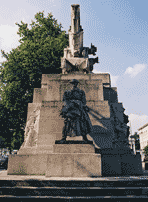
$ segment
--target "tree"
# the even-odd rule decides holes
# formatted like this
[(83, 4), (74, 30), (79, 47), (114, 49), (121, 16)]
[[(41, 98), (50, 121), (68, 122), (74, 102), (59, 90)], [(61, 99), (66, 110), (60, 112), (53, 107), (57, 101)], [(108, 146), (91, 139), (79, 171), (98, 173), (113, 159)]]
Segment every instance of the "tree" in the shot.
[(144, 149), (144, 153), (147, 157), (148, 155), (148, 144)]
[[(19, 27), (18, 35), (22, 38), (19, 40), (20, 44), (16, 49), (12, 49), (9, 54), (4, 52), (6, 51), (1, 50), (3, 57), (5, 57), (7, 61), (3, 63), (0, 69), (1, 72), (0, 77), (2, 89), (0, 93), (2, 100), (2, 104), (9, 115), (7, 118), (9, 119), (9, 123), (6, 123), (7, 125), (11, 123), (11, 127), (8, 127), (10, 133), (11, 134), (7, 135), (12, 137), (8, 139), (13, 139), (13, 148), (17, 142), (17, 147), (19, 147), (18, 143), (20, 140), (20, 145), (23, 140), (22, 134), (24, 130), (26, 122), (27, 115), (27, 111), (28, 103), (31, 103), (33, 99), (33, 92), (34, 88), (41, 88), (41, 78), (42, 74), (60, 73), (62, 72), (60, 68), (61, 61), (61, 57), (63, 57), (63, 51), (65, 47), (69, 45), (68, 42), (68, 36), (65, 31), (61, 30), (62, 26), (57, 23), (57, 20), (54, 19), (52, 13), (48, 14), (47, 18), (44, 17), (44, 12), (40, 12), (35, 15), (36, 21), (32, 21), (31, 25), (31, 29), (28, 28), (28, 24), (26, 24), (21, 21), (21, 24), (16, 23)], [(0, 112), (1, 116), (0, 122), (2, 121), (4, 114)]]
[(135, 139), (135, 150), (139, 150), (140, 148), (140, 143), (139, 136), (137, 132), (135, 132), (134, 135), (133, 135), (130, 137)]
[(12, 150), (11, 143), (11, 138), (13, 131), (11, 130), (12, 124), (11, 120), (10, 122), (10, 117), (11, 117), (8, 109), (6, 108), (1, 104), (0, 105), (0, 137), (1, 141), (0, 142), (0, 146), (1, 148), (8, 147), (9, 147), (9, 150)]

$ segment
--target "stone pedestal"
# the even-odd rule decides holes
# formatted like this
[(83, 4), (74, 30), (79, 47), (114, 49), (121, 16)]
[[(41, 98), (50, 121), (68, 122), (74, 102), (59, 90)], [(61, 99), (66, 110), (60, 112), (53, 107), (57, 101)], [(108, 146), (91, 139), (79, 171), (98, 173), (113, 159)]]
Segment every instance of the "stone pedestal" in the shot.
[(101, 155), (99, 154), (95, 154), (95, 152), (93, 144), (55, 144), (53, 150), (53, 154), (49, 155), (47, 161), (47, 165), (46, 176), (49, 177), (53, 177), (51, 176), (58, 177), (95, 177), (101, 176)]
[(9, 175), (45, 175), (47, 168), (47, 159), (49, 154), (38, 154), (22, 155), (18, 155), (14, 154), (16, 155), (10, 155), (9, 157), (7, 173)]
[[(57, 144), (53, 145), (52, 149), (52, 153), (48, 154), (48, 152), (43, 154), (17, 155), (10, 155), (9, 160), (9, 164), (7, 173), (10, 174), (17, 174), (40, 175), (45, 175), (48, 177), (96, 177), (101, 176), (101, 154), (96, 154), (95, 152), (95, 148), (91, 141), (90, 140), (90, 144), (88, 144), (82, 141), (67, 141), (67, 143), (63, 144)], [(48, 149), (51, 150), (51, 148)]]
[(117, 148), (103, 150), (101, 151), (102, 169), (102, 175), (105, 176), (120, 176), (137, 175), (141, 175), (143, 174), (142, 169), (141, 158), (139, 154), (136, 154), (136, 155), (129, 149), (131, 148), (123, 147), (115, 147)]

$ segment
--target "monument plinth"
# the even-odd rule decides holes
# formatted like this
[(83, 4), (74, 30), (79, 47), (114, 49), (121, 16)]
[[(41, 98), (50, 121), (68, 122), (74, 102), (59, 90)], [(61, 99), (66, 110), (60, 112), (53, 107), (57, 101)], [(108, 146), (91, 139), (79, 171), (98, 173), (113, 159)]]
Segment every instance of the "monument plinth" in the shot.
[[(8, 174), (28, 174), (64, 177), (80, 177), (108, 175), (127, 175), (142, 174), (142, 168), (139, 156), (134, 154), (132, 150), (129, 147), (128, 143), (129, 127), (127, 126), (128, 118), (124, 113), (123, 104), (118, 102), (117, 89), (116, 87), (111, 87), (110, 74), (104, 73), (96, 74), (92, 73), (93, 65), (98, 61), (98, 57), (94, 58), (89, 58), (89, 54), (95, 55), (97, 48), (91, 44), (91, 48), (83, 47), (83, 30), (80, 24), (80, 10), (79, 5), (71, 5), (71, 26), (69, 30), (69, 47), (64, 49), (64, 56), (61, 61), (62, 74), (42, 74), (41, 88), (34, 88), (33, 103), (28, 103), (28, 108), (27, 121), (24, 136), (24, 142), (19, 150), (17, 155), (10, 155), (8, 165)], [(79, 92), (85, 92), (85, 104), (89, 110), (87, 113), (92, 125), (92, 131), (89, 133), (85, 130), (89, 142), (83, 140), (84, 134), (79, 136), (67, 136), (65, 141), (61, 142), (63, 135), (63, 129), (65, 125), (64, 118), (60, 116), (63, 106), (63, 97), (66, 91), (71, 93), (73, 85), (69, 82), (73, 79), (78, 80), (78, 86)], [(82, 111), (86, 115), (84, 108)], [(77, 124), (79, 124), (79, 119), (77, 119)]]

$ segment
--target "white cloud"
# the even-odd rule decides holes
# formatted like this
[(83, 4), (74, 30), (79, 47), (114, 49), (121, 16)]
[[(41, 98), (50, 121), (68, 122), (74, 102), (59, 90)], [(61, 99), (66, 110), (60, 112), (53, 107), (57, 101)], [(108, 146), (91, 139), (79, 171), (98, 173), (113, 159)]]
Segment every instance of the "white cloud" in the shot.
[(1, 49), (2, 49), (6, 51), (10, 51), (12, 48), (16, 48), (19, 44), (18, 40), (20, 39), (19, 35), (17, 34), (18, 28), (18, 26), (17, 25), (13, 26), (7, 25), (1, 25), (0, 28), (1, 32), (0, 33), (0, 41)]
[(138, 129), (144, 125), (144, 124), (148, 123), (148, 116), (146, 115), (140, 115), (134, 114), (130, 114), (129, 116), (129, 120), (131, 123), (132, 130), (132, 134), (134, 134), (134, 132), (138, 132)]
[(1, 64), (2, 63), (6, 61), (6, 58), (3, 58), (1, 52), (0, 55), (0, 66)]
[[(105, 72), (110, 74), (111, 82), (111, 86), (113, 87), (117, 87), (117, 81), (119, 77), (120, 76), (114, 76), (108, 72)], [(91, 72), (96, 73), (106, 73), (104, 72), (99, 71), (95, 69)]]
[(128, 67), (125, 72), (125, 74), (129, 74), (131, 78), (133, 78), (144, 69), (148, 66), (145, 64), (137, 64), (133, 66), (133, 69), (132, 67)]
[[(19, 41), (20, 38), (18, 34), (17, 35), (18, 27), (17, 25), (13, 26), (7, 25), (0, 25), (0, 31), (1, 29), (0, 36), (0, 49), (4, 50), (5, 52), (9, 52), (14, 48), (15, 48), (20, 44)], [(2, 56), (1, 51), (0, 53), (0, 64), (5, 61), (7, 60), (3, 57)]]

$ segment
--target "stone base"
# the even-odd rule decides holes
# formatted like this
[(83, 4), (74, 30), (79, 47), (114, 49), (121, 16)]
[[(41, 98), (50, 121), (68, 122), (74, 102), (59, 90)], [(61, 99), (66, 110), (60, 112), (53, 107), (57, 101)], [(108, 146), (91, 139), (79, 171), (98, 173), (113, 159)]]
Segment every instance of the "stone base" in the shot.
[(86, 154), (89, 153), (93, 153), (93, 154), (95, 153), (95, 149), (93, 144), (81, 144), (77, 143), (79, 144), (57, 144), (53, 145), (53, 153), (68, 153), (66, 154), (72, 153), (70, 154), (75, 153), (82, 153)]
[(18, 155), (14, 154), (16, 155), (10, 155), (9, 157), (7, 173), (9, 175), (27, 175), (45, 175), (47, 168), (47, 160), (48, 154), (44, 154), (28, 155)]
[(21, 147), (17, 153), (19, 155), (28, 155), (43, 154), (48, 154), (53, 153), (53, 145), (42, 145), (44, 146), (40, 145), (39, 146), (29, 147), (23, 147), (25, 148)]
[(93, 141), (87, 140), (89, 141), (83, 141), (85, 140), (81, 141), (77, 140), (77, 141), (63, 140), (57, 140), (56, 139), (55, 144), (93, 144)]
[(44, 154), (39, 154), (21, 155), (19, 154), (15, 155), (11, 155), (9, 156), (8, 167), (7, 173), (10, 175), (18, 174), (19, 175), (45, 175), (48, 177), (89, 177), (93, 176), (94, 177), (101, 176), (101, 154), (97, 154), (95, 153), (95, 149), (93, 144), (55, 144), (52, 149), (52, 153), (48, 154), (48, 152)]
[(50, 156), (48, 155), (47, 165), (46, 176), (49, 177), (96, 177), (101, 176), (101, 156), (100, 154), (96, 154), (86, 153), (88, 154), (80, 153), (69, 153), (71, 154), (63, 153), (59, 153), (55, 154), (51, 154)]
[(102, 176), (118, 176), (135, 175), (139, 175), (143, 174), (142, 167), (141, 158), (139, 154), (134, 155), (131, 151), (127, 150), (120, 150), (120, 148), (119, 148), (115, 150), (109, 149), (103, 150), (101, 151), (102, 169)]

